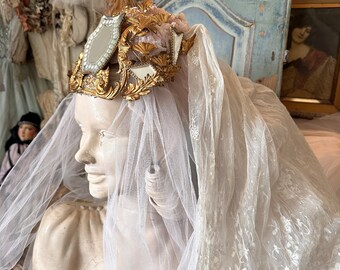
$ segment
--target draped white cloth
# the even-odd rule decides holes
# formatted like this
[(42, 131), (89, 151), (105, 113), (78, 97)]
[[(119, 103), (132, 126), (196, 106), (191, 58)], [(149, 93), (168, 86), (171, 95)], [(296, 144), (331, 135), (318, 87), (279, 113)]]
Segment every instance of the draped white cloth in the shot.
[(328, 180), (330, 183), (333, 189), (337, 194), (338, 198), (340, 198), (340, 165), (339, 161), (340, 155), (340, 113), (336, 113), (329, 115), (312, 119), (314, 120), (296, 119), (295, 121), (302, 132), (309, 145), (319, 161), (323, 168)]
[[(134, 102), (121, 101), (120, 107), (109, 128), (104, 131), (98, 131), (104, 155), (115, 156), (114, 162), (107, 164), (105, 174), (110, 175), (113, 170), (114, 187), (109, 193), (103, 225), (103, 252), (105, 269), (300, 269), (337, 269), (340, 265), (340, 232), (339, 201), (326, 183), (321, 167), (286, 110), (272, 90), (243, 78), (238, 78), (229, 66), (217, 62), (208, 33), (203, 26), (194, 26), (188, 35), (196, 34), (195, 43), (187, 56), (180, 59), (181, 70), (172, 81), (161, 87), (155, 87), (150, 94)], [(75, 161), (74, 156), (79, 147), (81, 131), (74, 118), (75, 98), (70, 95), (65, 99), (51, 119), (28, 148), (6, 180), (0, 191), (0, 269), (10, 269), (21, 257), (25, 247), (34, 242), (36, 229), (61, 182), (73, 192), (57, 200), (56, 205), (68, 201), (85, 200), (97, 205), (104, 202), (91, 199), (88, 193), (88, 183), (84, 177), (83, 166)], [(123, 152), (115, 150), (122, 145), (118, 141), (123, 138), (127, 146)], [(30, 251), (23, 268), (30, 269)], [(197, 176), (198, 198), (195, 194), (195, 180)]]

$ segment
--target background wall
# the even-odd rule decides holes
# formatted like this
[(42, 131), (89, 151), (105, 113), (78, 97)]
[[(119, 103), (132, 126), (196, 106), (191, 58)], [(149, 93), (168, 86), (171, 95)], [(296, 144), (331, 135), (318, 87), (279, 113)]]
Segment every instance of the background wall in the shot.
[(212, 0), (208, 1), (196, 0), (192, 1), (186, 0), (159, 0), (158, 5), (174, 13), (184, 12), (186, 15), (190, 24), (203, 23), (208, 29), (215, 46), (216, 55), (228, 62), (239, 75), (249, 77), (254, 81), (269, 77), (274, 81), (274, 88), (279, 95), (283, 55), (286, 43), (289, 13), (291, 2), (290, 0), (272, 0), (268, 1), (258, 0)]

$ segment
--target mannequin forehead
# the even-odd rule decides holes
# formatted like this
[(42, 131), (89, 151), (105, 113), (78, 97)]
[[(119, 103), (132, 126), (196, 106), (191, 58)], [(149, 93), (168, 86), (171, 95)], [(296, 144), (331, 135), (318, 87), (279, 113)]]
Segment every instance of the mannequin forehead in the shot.
[(76, 94), (75, 113), (75, 118), (79, 124), (93, 126), (93, 128), (99, 127), (102, 128), (108, 128), (111, 124), (117, 113), (121, 105), (122, 99), (118, 97), (112, 100), (108, 100), (87, 95), (80, 94)]

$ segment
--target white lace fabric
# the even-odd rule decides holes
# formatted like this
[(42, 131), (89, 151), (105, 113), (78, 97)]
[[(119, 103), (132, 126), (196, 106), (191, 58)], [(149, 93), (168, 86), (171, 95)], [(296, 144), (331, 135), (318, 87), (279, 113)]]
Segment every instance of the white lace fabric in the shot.
[[(235, 75), (231, 68), (217, 61), (207, 32), (203, 26), (194, 26), (187, 35), (196, 34), (195, 43), (187, 56), (180, 59), (181, 72), (176, 75), (174, 81), (153, 89), (150, 94), (134, 102), (123, 101), (110, 127), (101, 138), (103, 151), (110, 151), (116, 158), (114, 164), (107, 164), (107, 174), (114, 170), (115, 187), (108, 196), (106, 217), (103, 222), (103, 245), (105, 269), (282, 269), (335, 269), (340, 266), (340, 231), (339, 202), (326, 184), (320, 165), (312, 154), (304, 139), (287, 112), (272, 90)], [(74, 118), (74, 97), (69, 96), (63, 102), (7, 178), (0, 191), (0, 197), (3, 201), (0, 205), (0, 270), (11, 269), (20, 258), (26, 246), (34, 242), (36, 226), (42, 218), (61, 182), (72, 191), (54, 204), (80, 199), (101, 204), (90, 197), (82, 165), (75, 161), (74, 156), (79, 146), (81, 131)], [(118, 137), (127, 140), (127, 155), (120, 155), (113, 143)], [(23, 268), (30, 269), (30, 251)], [(198, 182), (198, 199), (195, 194), (195, 175)]]
[[(284, 107), (272, 91), (262, 86), (236, 76), (227, 66), (219, 68), (212, 52), (205, 48), (211, 48), (211, 44), (200, 47), (196, 42), (189, 56), (194, 60), (189, 62), (189, 82), (193, 83), (189, 93), (191, 132), (197, 140), (192, 140), (198, 177), (199, 189), (198, 217), (201, 231), (197, 234), (201, 236), (200, 255), (197, 269), (326, 269), (334, 267), (339, 261), (339, 203), (330, 189), (323, 181), (325, 178), (319, 164), (312, 153)], [(202, 36), (209, 35), (203, 31)]]

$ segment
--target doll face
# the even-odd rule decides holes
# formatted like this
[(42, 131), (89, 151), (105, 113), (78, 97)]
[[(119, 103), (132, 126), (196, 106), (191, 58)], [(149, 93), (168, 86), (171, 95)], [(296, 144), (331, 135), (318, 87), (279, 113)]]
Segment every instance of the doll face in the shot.
[(36, 137), (37, 133), (38, 133), (37, 128), (30, 124), (25, 124), (27, 123), (20, 125), (18, 131), (18, 135), (21, 141), (25, 141), (32, 140)]
[(109, 192), (113, 190), (115, 183), (114, 175), (117, 162), (121, 162), (122, 157), (126, 156), (127, 146), (127, 137), (116, 137), (110, 130), (112, 130), (112, 123), (121, 105), (121, 99), (117, 98), (113, 100), (107, 100), (86, 95), (76, 94), (75, 118), (79, 125), (82, 131), (82, 136), (79, 149), (74, 158), (79, 162), (85, 164), (85, 169), (89, 183), (89, 190), (91, 195), (96, 198), (106, 198)]
[(304, 43), (308, 37), (309, 37), (312, 30), (312, 27), (308, 26), (304, 26), (302, 27), (297, 27), (292, 30), (292, 41), (298, 44)]

